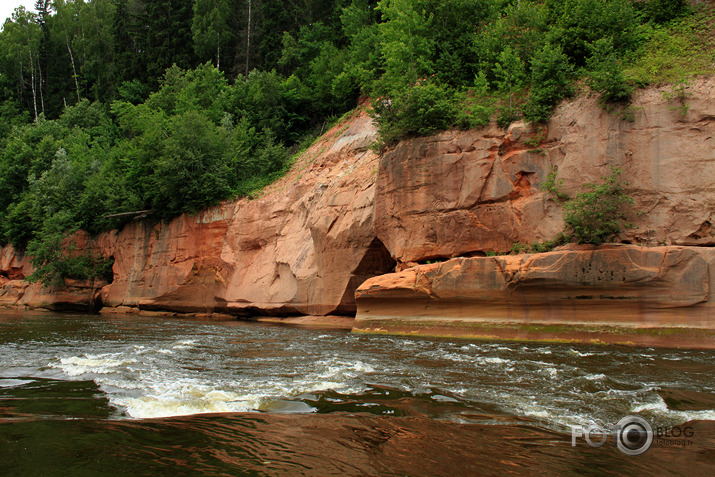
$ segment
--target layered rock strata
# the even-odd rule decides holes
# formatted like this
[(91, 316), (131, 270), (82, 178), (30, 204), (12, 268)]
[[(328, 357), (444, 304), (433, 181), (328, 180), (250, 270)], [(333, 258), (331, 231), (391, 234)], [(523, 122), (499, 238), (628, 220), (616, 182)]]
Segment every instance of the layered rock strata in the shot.
[(686, 333), (688, 343), (708, 347), (715, 345), (715, 248), (669, 246), (652, 248), (629, 245), (608, 245), (597, 248), (583, 247), (546, 253), (452, 259), (444, 262), (417, 266), (398, 272), (369, 279), (359, 287), (356, 293), (358, 308), (355, 330), (367, 332), (427, 334), (431, 335), (516, 338), (528, 336), (529, 332), (551, 333), (554, 340), (593, 333), (603, 340), (604, 330), (616, 341), (653, 342), (653, 329), (661, 330), (687, 328), (698, 333)]
[[(114, 258), (113, 281), (102, 288), (100, 298), (106, 310), (194, 313), (202, 314), (261, 315), (355, 315), (354, 290), (367, 278), (387, 272), (394, 268), (394, 261), (374, 233), (373, 219), (375, 180), (378, 156), (367, 147), (376, 139), (376, 130), (370, 117), (364, 111), (356, 111), (350, 118), (329, 131), (300, 157), (286, 176), (265, 190), (262, 197), (228, 202), (193, 215), (185, 215), (168, 222), (146, 219), (130, 223), (121, 230), (103, 234), (91, 241), (83, 233), (74, 239), (80, 248)], [(48, 297), (55, 296), (64, 302), (76, 284), (68, 283), (68, 287), (49, 289), (22, 281), (32, 270), (31, 265), (9, 246), (2, 250), (0, 305), (57, 308)], [(75, 308), (85, 310), (90, 301), (81, 290), (76, 290)]]
[(689, 88), (684, 104), (667, 98), (668, 88), (641, 91), (627, 110), (607, 112), (599, 105), (596, 97), (584, 97), (562, 104), (548, 124), (540, 126), (514, 123), (506, 132), (494, 126), (481, 130), (447, 132), (434, 136), (403, 141), (385, 153), (380, 162), (375, 203), (375, 231), (402, 268), (429, 260), (450, 258), (482, 251), (508, 251), (515, 242), (529, 243), (553, 239), (563, 228), (563, 207), (553, 194), (543, 190), (550, 174), (561, 193), (572, 197), (583, 191), (585, 183), (598, 183), (616, 167), (635, 202), (629, 221), (635, 226), (625, 230), (616, 240), (643, 244), (715, 245), (715, 93), (715, 80), (700, 80)]
[[(22, 281), (32, 270), (27, 259), (7, 246), (0, 255), (0, 305), (67, 308), (74, 301), (81, 310), (101, 300), (106, 310), (234, 315), (353, 315), (357, 311), (353, 292), (366, 279), (433, 261), (474, 257), (509, 250), (515, 242), (528, 243), (553, 239), (563, 228), (563, 204), (544, 188), (550, 177), (563, 194), (573, 196), (617, 167), (634, 202), (630, 219), (634, 226), (623, 231), (616, 241), (647, 246), (672, 245), (693, 247), (691, 252), (703, 258), (715, 243), (715, 141), (715, 79), (700, 79), (688, 86), (683, 100), (671, 98), (668, 87), (639, 92), (628, 110), (605, 112), (594, 96), (583, 96), (562, 104), (547, 125), (514, 124), (505, 131), (493, 124), (481, 130), (447, 132), (430, 137), (405, 140), (379, 156), (369, 149), (377, 134), (370, 117), (360, 109), (325, 134), (296, 161), (288, 175), (266, 189), (259, 198), (230, 201), (192, 216), (182, 216), (168, 222), (145, 219), (93, 239), (78, 237), (81, 246), (114, 259), (114, 279), (97, 293), (98, 284), (68, 283), (66, 289), (46, 289)], [(575, 298), (558, 303), (569, 305), (557, 314), (555, 301), (561, 292), (587, 296), (591, 282), (576, 286), (569, 277), (555, 285), (560, 268), (547, 278), (519, 284), (518, 299), (528, 304), (529, 316), (600, 322), (622, 303), (633, 314), (633, 305), (658, 307), (652, 279), (626, 281), (631, 292), (645, 286), (642, 297), (625, 299)], [(607, 262), (591, 262), (591, 268), (604, 270), (628, 277), (654, 267), (651, 261), (633, 262), (630, 252)], [(667, 308), (679, 326), (688, 323), (686, 310), (710, 309), (706, 301)], [(482, 293), (494, 270), (480, 267), (481, 279), (469, 265), (475, 293)], [(521, 270), (525, 258), (483, 259)], [(492, 289), (489, 309), (513, 310), (513, 302), (500, 303)], [(465, 286), (455, 279), (454, 303), (458, 303)], [(697, 312), (691, 325), (702, 328), (704, 318)], [(445, 297), (441, 312), (450, 315)], [(690, 272), (679, 277), (688, 284)], [(440, 296), (448, 297), (443, 284)], [(641, 323), (632, 316), (625, 321)], [(358, 322), (368, 316), (358, 313)]]

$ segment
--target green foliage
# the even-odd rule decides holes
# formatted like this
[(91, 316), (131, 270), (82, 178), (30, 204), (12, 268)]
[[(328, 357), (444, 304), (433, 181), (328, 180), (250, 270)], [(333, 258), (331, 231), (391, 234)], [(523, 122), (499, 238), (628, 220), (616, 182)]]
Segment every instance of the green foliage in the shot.
[(497, 118), (497, 124), (502, 128), (507, 128), (510, 124), (519, 119), (520, 115), (520, 112), (518, 108), (509, 107), (505, 107), (501, 109)]
[(422, 82), (397, 95), (390, 100), (378, 99), (372, 104), (375, 118), (380, 128), (382, 140), (388, 145), (402, 137), (427, 135), (436, 131), (447, 129), (454, 123), (457, 118), (458, 110), (452, 95), (448, 89), (442, 86), (428, 82)]
[(534, 148), (542, 143), (546, 138), (547, 134), (543, 127), (539, 127), (536, 135), (528, 139), (524, 140), (524, 144), (529, 147)]
[(515, 255), (517, 255), (525, 252), (529, 249), (527, 245), (520, 242), (514, 242), (511, 248), (511, 253)]
[[(188, 72), (175, 67), (166, 71), (164, 85), (144, 103), (136, 105), (116, 101), (109, 112), (104, 105), (83, 100), (65, 110), (57, 120), (47, 120), (41, 115), (36, 122), (13, 130), (0, 151), (0, 164), (6, 172), (0, 176), (0, 228), (5, 239), (20, 248), (26, 248), (35, 261), (35, 280), (56, 284), (66, 277), (91, 277), (99, 264), (68, 249), (67, 237), (80, 228), (93, 233), (123, 225), (124, 218), (112, 215), (151, 208), (155, 216), (168, 219), (178, 214), (193, 212), (276, 179), (287, 159), (286, 148), (267, 127), (260, 131), (249, 124), (256, 119), (274, 120), (260, 111), (269, 108), (273, 99), (278, 105), (288, 103), (284, 82), (279, 80), (267, 84), (278, 86), (275, 95), (264, 83), (244, 84), (231, 88), (212, 65), (203, 65)], [(248, 110), (237, 110), (238, 122), (227, 110), (228, 99), (242, 91), (250, 91)]]
[(193, 7), (193, 18), (191, 27), (196, 53), (203, 57), (214, 57), (217, 70), (220, 66), (221, 58), (221, 51), (228, 49), (234, 38), (235, 33), (231, 27), (232, 18), (231, 11), (231, 3), (227, 0), (195, 0)]
[(468, 92), (455, 95), (458, 106), (458, 111), (455, 125), (459, 128), (465, 130), (483, 127), (488, 124), (494, 109), (489, 98), (478, 94), (474, 92)]
[(570, 241), (570, 237), (562, 232), (561, 232), (552, 240), (541, 242), (535, 242), (530, 245), (529, 250), (532, 253), (544, 253), (549, 252), (559, 246), (564, 245)]
[(160, 153), (153, 163), (154, 171), (148, 196), (149, 205), (162, 216), (169, 218), (181, 213), (192, 212), (213, 204), (230, 195), (229, 160), (230, 137), (227, 131), (217, 127), (205, 116), (195, 111), (189, 111), (172, 117), (166, 122), (164, 131), (167, 136)]
[(228, 87), (228, 83), (221, 72), (211, 65), (207, 63), (192, 70), (183, 70), (175, 65), (166, 70), (161, 88), (155, 93), (151, 94), (145, 103), (149, 108), (162, 111), (168, 115), (182, 114), (191, 111), (200, 111), (214, 122), (218, 123), (225, 113), (224, 100), (224, 95)]
[(513, 90), (519, 88), (523, 83), (526, 77), (525, 66), (519, 56), (515, 54), (508, 45), (499, 55), (494, 70), (496, 78), (496, 83), (500, 91), (509, 93), (509, 108), (512, 108), (511, 98)]
[(649, 40), (634, 54), (630, 62), (625, 65), (624, 73), (638, 85), (659, 84), (670, 82), (681, 82), (691, 77), (715, 73), (715, 35), (712, 35), (713, 15), (712, 6), (710, 11), (705, 10), (676, 20), (665, 25), (646, 25), (645, 32)]
[(571, 70), (568, 60), (561, 47), (547, 44), (532, 58), (531, 71), (531, 78), (532, 86), (529, 98), (524, 107), (524, 117), (529, 121), (538, 122), (545, 121), (551, 114), (554, 107), (569, 91), (569, 77)]
[(31, 282), (38, 282), (48, 287), (63, 286), (66, 279), (92, 280), (101, 279), (111, 282), (112, 274), (113, 258), (97, 257), (93, 256), (89, 253), (80, 253), (73, 244), (68, 242), (68, 236), (55, 231), (51, 231), (32, 240), (28, 246), (27, 253), (32, 257), (33, 273), (26, 279)]
[(565, 222), (571, 228), (573, 239), (582, 244), (600, 244), (606, 242), (621, 231), (627, 218), (627, 204), (633, 204), (633, 199), (627, 195), (625, 188), (627, 183), (620, 182), (619, 178), (621, 171), (613, 167), (611, 175), (601, 179), (605, 182), (598, 184), (587, 184), (583, 186), (589, 190), (578, 195), (564, 205), (566, 211)]
[(541, 186), (541, 190), (549, 193), (555, 196), (557, 200), (562, 201), (569, 200), (569, 196), (561, 191), (560, 188), (563, 184), (563, 180), (559, 179), (558, 181), (556, 178), (558, 173), (558, 169), (554, 166), (544, 182)]
[(541, 242), (534, 242), (530, 244), (526, 244), (519, 242), (515, 242), (510, 250), (511, 254), (517, 255), (523, 253), (542, 253), (549, 252), (556, 248), (569, 242), (570, 237), (562, 232), (557, 235), (557, 237), (552, 240)]
[(587, 82), (589, 86), (593, 90), (601, 93), (601, 100), (604, 102), (611, 102), (628, 101), (632, 92), (632, 88), (627, 82), (621, 66), (611, 41), (607, 39), (600, 39), (593, 45), (593, 54), (587, 62), (586, 67), (588, 71)]
[[(81, 228), (93, 234), (123, 225), (128, 218), (120, 213), (151, 209), (156, 217), (167, 219), (237, 196), (252, 195), (286, 171), (296, 146), (323, 131), (330, 119), (354, 108), (360, 96), (371, 95), (383, 144), (455, 127), (466, 129), (482, 127), (495, 118), (503, 128), (522, 115), (529, 121), (546, 121), (560, 100), (571, 93), (573, 82), (583, 80), (607, 101), (627, 101), (633, 86), (664, 82), (681, 84), (694, 75), (715, 73), (715, 38), (712, 34), (713, 8), (710, 2), (691, 8), (676, 0), (518, 0), (278, 0), (267, 2), (249, 1), (91, 0), (53, 2), (38, 15), (19, 7), (0, 33), (0, 240), (31, 249), (44, 260), (38, 267), (61, 263), (49, 276), (82, 275), (82, 259), (64, 249), (67, 235)], [(688, 112), (684, 88), (674, 88), (667, 98), (679, 112)], [(560, 200), (555, 174), (545, 184)], [(634, 117), (629, 109), (621, 110), (623, 119)]]
[(683, 0), (648, 0), (647, 2), (643, 2), (642, 8), (647, 17), (657, 23), (664, 23), (672, 20), (683, 14), (686, 10), (686, 2)]
[(141, 82), (137, 79), (123, 82), (117, 89), (117, 100), (137, 105), (144, 102), (148, 97), (150, 93), (150, 89), (149, 86)]
[(629, 104), (621, 109), (619, 116), (622, 120), (630, 122), (635, 122), (636, 118), (636, 110), (641, 108), (635, 107)]
[(689, 105), (687, 99), (690, 95), (688, 88), (689, 84), (686, 82), (680, 82), (680, 83), (672, 85), (669, 90), (663, 91), (663, 98), (667, 101), (672, 101), (676, 103), (676, 106), (671, 106), (670, 109), (678, 111), (681, 116), (685, 117), (689, 109)]
[(385, 71), (380, 81), (383, 93), (411, 87), (420, 79), (432, 75), (434, 71), (432, 53), (435, 48), (435, 40), (431, 26), (434, 12), (429, 8), (430, 2), (426, 0), (382, 0), (378, 5), (383, 21), (379, 26), (381, 42), (380, 47), (382, 52)]
[(478, 56), (479, 69), (486, 72), (490, 80), (494, 81), (494, 68), (501, 53), (508, 47), (526, 64), (539, 48), (544, 44), (549, 27), (548, 22), (549, 10), (543, 2), (519, 1), (505, 6), (501, 14), (485, 25), (478, 34), (472, 38), (472, 48)]
[(574, 64), (578, 66), (583, 66), (591, 55), (592, 45), (603, 39), (608, 40), (615, 50), (621, 52), (631, 51), (638, 47), (642, 40), (638, 14), (629, 0), (546, 0), (550, 8), (550, 14), (555, 25), (550, 31), (548, 35), (551, 42), (562, 46), (564, 51)]

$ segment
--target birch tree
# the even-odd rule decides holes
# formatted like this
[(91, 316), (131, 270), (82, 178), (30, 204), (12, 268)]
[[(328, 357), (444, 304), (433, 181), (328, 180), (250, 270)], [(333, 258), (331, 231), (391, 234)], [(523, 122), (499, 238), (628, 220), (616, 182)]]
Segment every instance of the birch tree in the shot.
[(31, 110), (35, 119), (39, 117), (38, 102), (39, 78), (38, 71), (39, 67), (38, 56), (42, 32), (36, 21), (36, 14), (27, 11), (22, 5), (16, 9), (12, 16), (3, 26), (2, 58), (8, 71), (14, 71), (20, 86), (20, 97), (24, 96), (25, 91), (29, 91), (31, 95)]
[(196, 0), (194, 4), (194, 14), (192, 26), (192, 31), (195, 49), (202, 61), (212, 56), (214, 57), (216, 68), (220, 69), (222, 51), (235, 39), (231, 26), (231, 2), (227, 0)]

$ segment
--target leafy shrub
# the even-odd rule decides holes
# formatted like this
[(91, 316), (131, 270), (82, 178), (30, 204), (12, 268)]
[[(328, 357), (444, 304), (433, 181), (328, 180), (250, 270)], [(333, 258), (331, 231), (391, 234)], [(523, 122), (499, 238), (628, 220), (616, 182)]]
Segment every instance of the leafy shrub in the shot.
[(486, 126), (489, 122), (493, 109), (492, 107), (482, 104), (477, 101), (468, 100), (463, 103), (462, 104), (457, 116), (456, 123), (457, 127), (463, 130), (473, 129)]
[(489, 85), (484, 73), (481, 72), (476, 75), (473, 81), (473, 87), (464, 92), (458, 93), (455, 97), (459, 105), (459, 109), (456, 122), (457, 127), (464, 130), (482, 127), (488, 124), (494, 109), (493, 105), (494, 101), (489, 94)]
[(650, 0), (646, 2), (642, 2), (642, 9), (647, 17), (657, 23), (664, 23), (673, 20), (682, 14), (686, 9), (686, 5), (684, 0)]
[(453, 94), (445, 87), (425, 81), (399, 93), (390, 99), (379, 99), (374, 102), (374, 116), (379, 126), (382, 141), (388, 145), (403, 137), (427, 135), (448, 128), (456, 121), (458, 112)]
[(510, 253), (517, 255), (523, 253), (543, 253), (551, 251), (558, 246), (566, 244), (570, 240), (569, 236), (561, 232), (552, 240), (541, 242), (534, 242), (530, 245), (519, 242), (513, 243)]
[(627, 82), (610, 39), (600, 39), (593, 45), (593, 54), (587, 62), (588, 77), (587, 82), (592, 89), (602, 94), (601, 98), (603, 102), (612, 102), (625, 101), (629, 100), (632, 92), (632, 88)]
[(627, 218), (626, 209), (626, 204), (633, 204), (633, 199), (624, 192), (627, 184), (619, 181), (621, 171), (613, 167), (611, 175), (603, 178), (603, 184), (587, 184), (583, 186), (590, 190), (580, 194), (565, 204), (566, 213), (564, 218), (566, 223), (572, 230), (572, 236), (579, 244), (600, 244), (606, 242), (621, 231)]
[(551, 29), (549, 36), (552, 43), (561, 45), (566, 53), (575, 65), (580, 66), (584, 65), (591, 52), (591, 46), (600, 39), (609, 39), (616, 50), (620, 52), (631, 51), (639, 46), (641, 39), (638, 21), (639, 17), (630, 0), (548, 0), (552, 7), (552, 14), (559, 17), (556, 21), (557, 26)]
[(666, 25), (648, 24), (644, 29), (644, 33), (648, 36), (648, 40), (634, 55), (633, 62), (624, 69), (627, 76), (633, 78), (638, 85), (659, 84), (670, 82), (680, 82), (689, 77), (700, 75), (706, 75), (715, 73), (715, 62), (713, 62), (713, 50), (715, 46), (715, 38), (712, 33), (713, 12), (708, 13), (703, 11), (671, 22)]
[(216, 126), (207, 118), (199, 113), (192, 111), (172, 117), (166, 124), (166, 138), (160, 156), (156, 158), (155, 166), (156, 170), (152, 177), (152, 188), (150, 194), (151, 205), (161, 216), (169, 218), (180, 213), (192, 212), (216, 203), (230, 194), (228, 153), (230, 144), (230, 137), (226, 131)]
[[(549, 27), (548, 8), (543, 2), (519, 1), (506, 5), (502, 14), (484, 27), (474, 40), (476, 50), (480, 58), (479, 64), (483, 71), (490, 72), (507, 45), (525, 64), (544, 43)], [(495, 79), (491, 73), (489, 79)]]
[(63, 286), (65, 278), (85, 280), (103, 279), (111, 282), (112, 274), (113, 258), (95, 258), (88, 254), (77, 254), (74, 247), (66, 245), (63, 235), (52, 235), (31, 241), (28, 247), (28, 252), (32, 258), (32, 262), (34, 269), (33, 273), (26, 279), (31, 282), (39, 282), (46, 286)]
[(541, 186), (541, 190), (552, 194), (560, 201), (564, 201), (569, 199), (569, 196), (561, 191), (560, 188), (564, 180), (556, 180), (557, 175), (558, 171), (555, 165), (551, 170), (546, 179)]
[(511, 253), (516, 255), (527, 252), (528, 250), (528, 245), (525, 244), (517, 241), (517, 242), (513, 243), (511, 249)]
[(508, 46), (499, 54), (494, 68), (494, 72), (498, 89), (503, 92), (508, 92), (509, 96), (509, 109), (512, 109), (512, 98), (513, 90), (517, 89), (521, 87), (526, 78), (526, 72), (524, 63), (518, 55)]
[(568, 243), (570, 239), (570, 237), (562, 232), (561, 232), (552, 240), (541, 242), (536, 242), (532, 243), (529, 250), (533, 253), (543, 253), (552, 251), (555, 248), (561, 245)]
[(503, 128), (507, 128), (510, 124), (519, 119), (520, 113), (518, 108), (510, 107), (504, 107), (499, 113), (497, 120), (498, 125)]
[(549, 118), (554, 107), (569, 92), (568, 79), (571, 69), (567, 57), (560, 46), (554, 46), (547, 44), (532, 58), (531, 75), (532, 86), (529, 98), (524, 107), (524, 116), (528, 121), (537, 122), (544, 121)]

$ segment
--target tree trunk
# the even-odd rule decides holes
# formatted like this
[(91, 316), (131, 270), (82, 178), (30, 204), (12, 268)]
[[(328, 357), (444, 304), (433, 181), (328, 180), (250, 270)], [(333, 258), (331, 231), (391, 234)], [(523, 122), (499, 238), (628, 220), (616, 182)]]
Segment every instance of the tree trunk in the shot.
[(21, 99), (23, 97), (25, 89), (24, 77), (23, 68), (23, 63), (21, 58), (20, 60), (20, 67), (19, 71), (20, 75), (20, 83), (18, 86), (18, 95)]
[(39, 84), (40, 99), (41, 105), (41, 111), (44, 115), (44, 106), (43, 85), (43, 78), (40, 59), (39, 58), (39, 52), (38, 55), (38, 62)]
[(28, 49), (30, 60), (31, 85), (32, 94), (33, 98), (34, 113), (35, 119), (36, 121), (38, 117), (37, 104), (37, 98), (35, 84), (34, 66), (34, 62), (32, 56), (32, 51), (30, 47)]
[(79, 104), (80, 100), (80, 96), (78, 84), (77, 75), (74, 58), (73, 55), (68, 37), (66, 35), (66, 45), (70, 56), (73, 72), (73, 76), (75, 84), (76, 89), (77, 101)]
[(245, 74), (247, 79), (249, 72), (249, 66), (250, 44), (251, 30), (252, 8), (252, 0), (248, 0), (248, 10), (247, 33), (246, 53)]

